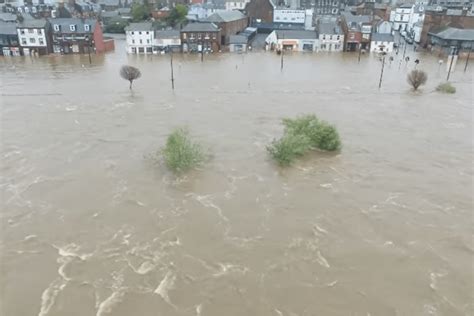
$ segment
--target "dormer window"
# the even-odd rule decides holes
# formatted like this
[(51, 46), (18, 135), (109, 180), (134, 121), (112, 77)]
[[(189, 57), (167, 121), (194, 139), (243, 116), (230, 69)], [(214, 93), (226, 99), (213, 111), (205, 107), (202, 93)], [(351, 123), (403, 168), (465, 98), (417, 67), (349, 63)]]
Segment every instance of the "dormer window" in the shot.
[(69, 28), (70, 26), (70, 31), (76, 31), (76, 25), (70, 25)]
[(86, 32), (90, 31), (90, 25), (86, 24), (84, 25), (84, 29)]
[(54, 26), (54, 31), (60, 31), (60, 26), (56, 24)]

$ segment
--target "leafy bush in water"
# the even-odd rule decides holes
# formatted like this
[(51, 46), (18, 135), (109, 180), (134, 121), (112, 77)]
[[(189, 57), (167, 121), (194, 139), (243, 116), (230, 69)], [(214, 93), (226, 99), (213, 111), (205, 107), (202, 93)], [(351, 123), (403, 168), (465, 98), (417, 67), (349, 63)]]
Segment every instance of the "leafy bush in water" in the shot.
[(310, 139), (304, 135), (293, 134), (291, 133), (286, 133), (280, 140), (275, 140), (266, 148), (272, 157), (274, 159), (281, 165), (288, 165), (292, 163), (294, 159), (305, 154), (305, 153), (311, 149)]
[(452, 94), (456, 93), (456, 88), (449, 83), (447, 82), (445, 83), (440, 84), (436, 87), (436, 91), (438, 91), (444, 93)]
[(339, 135), (335, 127), (324, 121), (320, 121), (315, 115), (306, 115), (293, 119), (284, 119), (283, 123), (285, 126), (285, 133), (292, 133), (296, 135), (304, 135), (310, 139), (312, 147), (328, 151), (334, 151), (340, 149), (341, 143)]
[(193, 142), (190, 137), (187, 129), (180, 128), (175, 130), (168, 136), (165, 148), (163, 150), (164, 159), (167, 167), (176, 172), (185, 171), (194, 167), (200, 164), (204, 161), (205, 157), (202, 147), (197, 143)]

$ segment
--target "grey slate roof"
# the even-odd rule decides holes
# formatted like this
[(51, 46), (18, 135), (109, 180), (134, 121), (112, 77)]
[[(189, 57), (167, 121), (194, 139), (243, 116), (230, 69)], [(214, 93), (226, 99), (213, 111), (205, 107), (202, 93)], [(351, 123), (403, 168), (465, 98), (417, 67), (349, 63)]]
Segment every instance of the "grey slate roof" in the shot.
[(0, 21), (9, 22), (16, 22), (17, 18), (18, 17), (14, 14), (6, 12), (7, 13), (0, 13)]
[(231, 11), (223, 11), (217, 12), (208, 17), (206, 20), (207, 21), (215, 23), (230, 22), (240, 20), (246, 18), (246, 16), (239, 11), (237, 10), (233, 10)]
[(15, 23), (5, 22), (0, 22), (0, 34), (3, 35), (15, 35), (17, 34), (16, 25)]
[(413, 7), (413, 5), (411, 4), (404, 4), (398, 7), (400, 8), (409, 9)]
[(334, 22), (325, 22), (327, 23), (322, 23), (318, 24), (318, 27), (317, 27), (319, 34), (334, 35), (338, 35), (342, 34), (342, 32), (338, 25)]
[(160, 39), (179, 39), (180, 37), (180, 31), (178, 30), (158, 30), (160, 31), (155, 31), (155, 38)]
[(368, 23), (372, 20), (371, 16), (365, 15), (354, 15), (348, 12), (346, 12), (343, 14), (345, 19), (347, 22), (347, 24), (349, 24), (353, 22), (360, 24), (361, 23)]
[(46, 28), (48, 24), (48, 21), (45, 19), (25, 19), (24, 21), (18, 24), (18, 28)]
[(247, 44), (248, 41), (246, 36), (240, 35), (232, 35), (230, 36), (229, 37), (229, 44)]
[(278, 39), (316, 39), (318, 34), (314, 31), (292, 30), (277, 30), (276, 33)]
[[(97, 21), (94, 19), (67, 18), (58, 18), (56, 19), (51, 19), (50, 22), (53, 27), (53, 33), (71, 33), (69, 34), (78, 33), (92, 33), (96, 26)], [(85, 24), (90, 25), (90, 29), (91, 30), (87, 31), (83, 28)], [(60, 31), (54, 31), (54, 25), (60, 25)], [(70, 25), (76, 25), (76, 31), (70, 31)]]
[(152, 22), (142, 22), (138, 23), (130, 23), (130, 25), (126, 27), (125, 26), (125, 31), (152, 31), (153, 29), (153, 27)]
[(392, 42), (394, 41), (394, 36), (390, 34), (378, 33), (372, 33), (371, 40), (372, 41)]
[(131, 8), (119, 8), (117, 9), (118, 13), (119, 13), (123, 15), (124, 14), (131, 14)]
[(110, 18), (117, 17), (119, 16), (118, 11), (103, 11), (105, 12), (101, 12), (101, 17), (104, 18)]
[(429, 36), (430, 35), (441, 38), (441, 39), (450, 40), (451, 40), (474, 41), (474, 29), (460, 29), (449, 27), (446, 28), (441, 30), (437, 32), (429, 32)]
[(199, 23), (190, 23), (185, 26), (182, 30), (182, 32), (216, 32), (220, 29), (213, 23), (207, 22), (200, 23), (202, 22), (197, 22)]

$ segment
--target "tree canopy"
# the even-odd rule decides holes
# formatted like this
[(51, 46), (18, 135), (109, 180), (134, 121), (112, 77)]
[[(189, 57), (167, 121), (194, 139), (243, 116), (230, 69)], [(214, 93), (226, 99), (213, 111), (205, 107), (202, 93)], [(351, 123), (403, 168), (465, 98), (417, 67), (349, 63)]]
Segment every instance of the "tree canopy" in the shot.
[(177, 4), (171, 11), (169, 17), (168, 15), (167, 22), (173, 27), (186, 21), (186, 16), (188, 12), (188, 11), (187, 7), (181, 4)]
[(140, 4), (136, 3), (132, 5), (132, 20), (135, 22), (143, 21), (148, 19), (150, 16), (150, 11), (148, 6), (144, 4)]

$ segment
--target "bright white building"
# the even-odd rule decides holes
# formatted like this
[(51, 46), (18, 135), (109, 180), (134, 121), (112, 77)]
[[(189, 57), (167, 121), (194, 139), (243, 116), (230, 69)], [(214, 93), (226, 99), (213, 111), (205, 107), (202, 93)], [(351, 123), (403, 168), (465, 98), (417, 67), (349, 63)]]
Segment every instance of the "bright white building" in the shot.
[(421, 24), (424, 20), (425, 14), (425, 9), (424, 5), (418, 4), (414, 6), (410, 16), (409, 22), (408, 22), (406, 30), (410, 37), (414, 38), (415, 36), (415, 24), (421, 22)]
[(284, 8), (286, 9), (275, 9), (273, 13), (273, 22), (276, 23), (284, 23), (301, 24), (305, 25), (306, 15), (306, 10), (298, 10), (288, 9)]
[(372, 52), (379, 53), (390, 53), (393, 51), (394, 45), (394, 36), (390, 34), (373, 33), (371, 39), (370, 51)]
[(313, 52), (318, 50), (319, 43), (316, 31), (283, 30), (276, 30), (269, 34), (265, 41), (270, 49), (290, 51), (309, 52)]
[(334, 22), (323, 22), (318, 24), (319, 44), (318, 50), (321, 51), (332, 52), (330, 51), (339, 52), (343, 51), (344, 45), (344, 34), (338, 25)]
[(50, 24), (44, 19), (29, 19), (25, 20), (17, 26), (17, 31), (19, 43), (23, 50), (24, 55), (29, 55), (32, 53), (36, 53), (41, 55), (45, 55), (50, 53), (51, 43), (47, 43), (52, 40), (51, 39), (49, 31), (50, 31)]
[(395, 13), (393, 17), (393, 26), (394, 30), (401, 31), (405, 31), (410, 20), (410, 17), (412, 13), (413, 7), (413, 5), (409, 4), (405, 4), (395, 9)]
[(141, 23), (132, 23), (125, 28), (126, 34), (127, 52), (131, 54), (153, 54), (153, 46), (154, 32), (153, 27), (151, 22), (143, 22)]
[(250, 0), (227, 0), (225, 3), (225, 9), (229, 11), (232, 10), (244, 10), (246, 5), (246, 4), (250, 2)]

